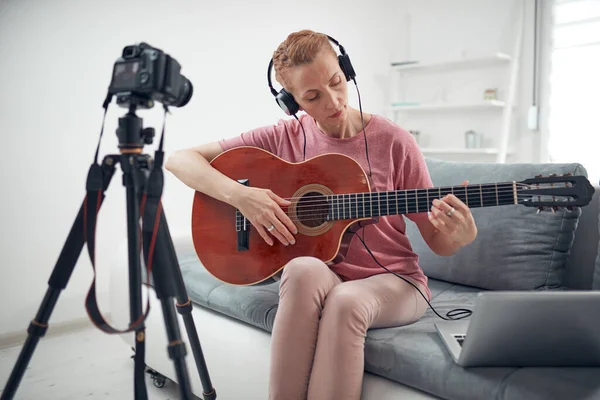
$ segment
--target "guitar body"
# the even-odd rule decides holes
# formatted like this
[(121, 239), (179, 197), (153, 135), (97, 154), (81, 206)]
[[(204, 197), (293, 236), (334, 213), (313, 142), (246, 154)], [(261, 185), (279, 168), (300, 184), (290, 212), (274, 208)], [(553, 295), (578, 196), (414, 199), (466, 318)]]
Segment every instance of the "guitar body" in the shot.
[(295, 235), (296, 244), (285, 246), (274, 238), (274, 245), (270, 247), (247, 220), (244, 232), (244, 217), (232, 206), (199, 192), (195, 192), (192, 211), (192, 237), (197, 255), (208, 272), (221, 281), (236, 285), (253, 285), (273, 282), (272, 278), (278, 274), (289, 261), (300, 256), (313, 256), (327, 263), (342, 261), (351, 238), (359, 223), (365, 225), (377, 221), (371, 217), (331, 221), (326, 218), (327, 205), (323, 196), (338, 194), (370, 192), (369, 182), (363, 168), (352, 159), (340, 154), (326, 154), (298, 163), (289, 163), (266, 151), (253, 147), (239, 147), (222, 153), (210, 162), (213, 167), (228, 177), (248, 186), (269, 189), (279, 196), (292, 202), (291, 206), (282, 208), (296, 225), (299, 234)]

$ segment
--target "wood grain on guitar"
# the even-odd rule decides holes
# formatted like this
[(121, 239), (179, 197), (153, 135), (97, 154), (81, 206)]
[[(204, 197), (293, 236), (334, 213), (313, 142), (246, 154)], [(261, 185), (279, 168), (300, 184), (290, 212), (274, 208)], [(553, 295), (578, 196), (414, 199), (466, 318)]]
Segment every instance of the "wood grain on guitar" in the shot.
[(434, 199), (453, 193), (471, 208), (516, 205), (554, 210), (585, 206), (591, 201), (594, 189), (585, 176), (540, 176), (520, 181), (487, 183), (379, 192), (372, 192), (366, 173), (356, 161), (342, 154), (326, 154), (298, 163), (290, 163), (264, 150), (253, 147), (240, 147), (223, 152), (211, 161), (211, 165), (225, 175), (245, 185), (270, 189), (279, 196), (292, 202), (291, 206), (283, 209), (298, 228), (295, 245), (285, 246), (277, 241), (270, 247), (242, 214), (232, 206), (195, 191), (192, 210), (192, 237), (197, 255), (208, 272), (221, 281), (235, 285), (255, 285), (271, 283), (289, 261), (300, 256), (313, 256), (329, 264), (342, 261), (354, 232), (366, 224), (376, 223), (381, 216), (428, 212)]

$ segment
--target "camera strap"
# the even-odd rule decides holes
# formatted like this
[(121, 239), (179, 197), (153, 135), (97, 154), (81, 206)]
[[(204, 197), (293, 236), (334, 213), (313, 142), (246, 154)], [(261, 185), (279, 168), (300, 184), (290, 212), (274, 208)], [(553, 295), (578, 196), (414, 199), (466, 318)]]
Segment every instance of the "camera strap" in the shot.
[[(108, 323), (100, 311), (97, 303), (96, 288), (95, 235), (96, 235), (97, 217), (100, 207), (105, 196), (103, 185), (105, 171), (102, 168), (98, 163), (98, 156), (108, 105), (113, 97), (109, 95), (105, 101), (103, 106), (105, 110), (100, 136), (97, 147), (94, 161), (90, 167), (88, 174), (86, 185), (86, 189), (87, 193), (83, 204), (84, 210), (84, 217), (83, 232), (93, 271), (93, 279), (85, 301), (86, 309), (91, 320), (98, 328), (106, 333), (113, 334), (119, 334), (136, 331), (148, 316), (150, 309), (149, 297), (146, 303), (146, 312), (144, 313), (126, 329), (116, 329)], [(144, 199), (142, 199), (142, 203), (140, 207), (140, 215), (142, 214), (144, 206)], [(151, 270), (151, 264), (147, 268), (148, 277)]]
[[(83, 232), (93, 271), (93, 280), (87, 295), (85, 302), (86, 309), (91, 320), (100, 330), (110, 334), (118, 334), (136, 331), (136, 345), (134, 358), (135, 364), (134, 370), (136, 399), (147, 399), (144, 376), (145, 370), (145, 334), (143, 324), (150, 312), (150, 295), (148, 294), (146, 301), (146, 311), (126, 329), (118, 329), (109, 324), (102, 314), (98, 306), (96, 292), (96, 283), (95, 240), (97, 216), (105, 195), (103, 187), (108, 187), (108, 182), (103, 186), (104, 180), (112, 178), (112, 170), (109, 177), (105, 176), (106, 172), (98, 163), (98, 156), (108, 105), (113, 97), (109, 95), (104, 103), (104, 117), (94, 160), (89, 170), (86, 185), (86, 196), (84, 201), (83, 226)], [(161, 199), (164, 181), (162, 167), (164, 157), (163, 144), (166, 120), (163, 124), (159, 148), (156, 152), (155, 161), (141, 200), (139, 217), (142, 221), (142, 230), (144, 234), (140, 236), (140, 243), (146, 262), (146, 284), (150, 286), (156, 238), (160, 228), (160, 219), (162, 212), (162, 206)], [(169, 109), (165, 107), (165, 119)]]
[(109, 324), (102, 314), (97, 303), (96, 286), (95, 237), (97, 216), (105, 194), (100, 185), (103, 181), (104, 170), (95, 162), (90, 168), (86, 186), (87, 194), (83, 204), (84, 210), (84, 236), (93, 269), (93, 280), (85, 300), (85, 304), (90, 320), (101, 330), (106, 333), (115, 334), (136, 331), (135, 341), (134, 390), (136, 400), (147, 400), (147, 393), (145, 383), (145, 335), (143, 323), (148, 315), (150, 310), (149, 296), (146, 303), (146, 312), (142, 315), (126, 329), (117, 329)]

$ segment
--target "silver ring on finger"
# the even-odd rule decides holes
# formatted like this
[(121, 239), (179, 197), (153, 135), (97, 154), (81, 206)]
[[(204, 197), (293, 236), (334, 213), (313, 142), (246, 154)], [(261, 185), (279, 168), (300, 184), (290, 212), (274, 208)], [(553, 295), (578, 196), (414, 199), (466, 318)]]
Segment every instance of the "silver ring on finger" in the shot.
[(455, 210), (454, 206), (453, 208), (452, 206), (450, 211), (446, 213), (449, 217), (451, 217)]
[(268, 228), (267, 229), (269, 232), (273, 230), (275, 228), (274, 225), (272, 225)]

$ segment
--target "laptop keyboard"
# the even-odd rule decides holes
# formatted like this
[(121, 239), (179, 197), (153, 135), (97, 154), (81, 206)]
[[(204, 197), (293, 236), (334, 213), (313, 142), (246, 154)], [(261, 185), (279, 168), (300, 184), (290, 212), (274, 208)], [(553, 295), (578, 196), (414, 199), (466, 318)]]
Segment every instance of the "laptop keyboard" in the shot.
[(464, 341), (466, 337), (466, 335), (462, 334), (453, 334), (453, 336), (457, 341), (462, 348), (462, 346)]

